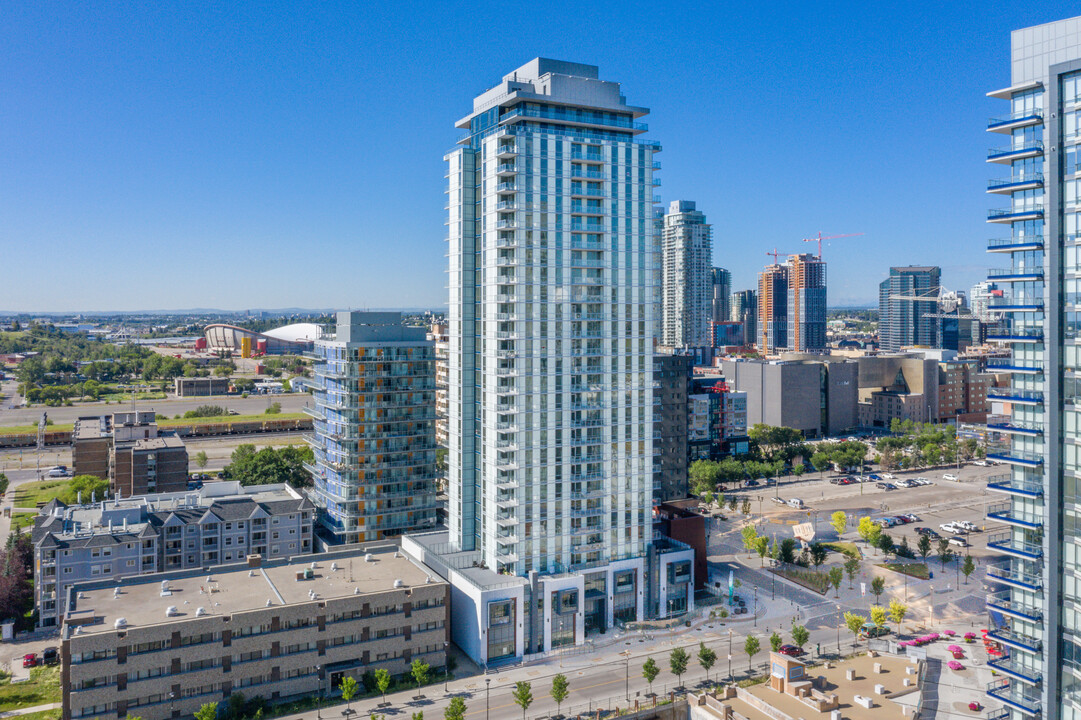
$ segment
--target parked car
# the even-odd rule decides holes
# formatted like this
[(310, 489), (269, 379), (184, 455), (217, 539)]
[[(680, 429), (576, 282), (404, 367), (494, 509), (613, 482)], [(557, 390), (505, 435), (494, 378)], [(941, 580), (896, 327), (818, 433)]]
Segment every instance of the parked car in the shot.
[(875, 488), (886, 490), (890, 484), (888, 483), (883, 482), (879, 482), (875, 484)]
[(962, 547), (969, 547), (969, 543), (964, 538), (955, 536), (949, 539), (948, 544), (957, 546)]
[(887, 480), (894, 480), (895, 478), (896, 477), (892, 474), (888, 473), (882, 473), (881, 477)]
[(980, 467), (986, 467), (988, 463), (982, 460), (977, 460), (972, 462), (972, 465)]
[(946, 473), (948, 474), (943, 474), (942, 478), (948, 480), (952, 481), (956, 481), (959, 479), (958, 475), (950, 473)]
[(920, 518), (916, 515), (912, 513), (908, 513), (902, 516), (906, 518), (907, 522), (919, 522)]
[(968, 521), (954, 521), (954, 524), (961, 527), (969, 532), (973, 532), (978, 530), (978, 526)]
[(939, 533), (930, 528), (926, 527), (916, 527), (915, 531), (917, 535), (925, 535), (931, 539), (936, 539), (941, 537)]
[(38, 662), (38, 658), (36, 653), (28, 653), (23, 656), (22, 664), (23, 668), (32, 668), (37, 666)]
[(868, 480), (874, 481), (878, 481), (882, 479), (878, 474), (874, 474), (872, 473), (867, 476)]
[(42, 653), (42, 661), (45, 665), (52, 666), (59, 664), (59, 655), (56, 647), (46, 647)]
[(69, 474), (67, 467), (62, 465), (61, 465), (50, 468), (47, 473), (49, 478), (67, 477)]
[(781, 498), (776, 496), (772, 498), (772, 501), (779, 505), (786, 505), (786, 501)]
[(859, 638), (864, 639), (881, 637), (890, 633), (890, 629), (886, 627), (878, 627), (871, 623), (866, 623), (859, 629)]
[(801, 647), (789, 644), (784, 644), (777, 650), (780, 654), (793, 657), (797, 657), (803, 654), (803, 650)]
[(753, 479), (746, 479), (743, 484), (746, 487), (755, 487), (760, 484), (757, 480)]
[(952, 534), (958, 534), (962, 535), (966, 533), (966, 529), (955, 523), (949, 522), (951, 523), (944, 523), (940, 525), (940, 529), (945, 532)]

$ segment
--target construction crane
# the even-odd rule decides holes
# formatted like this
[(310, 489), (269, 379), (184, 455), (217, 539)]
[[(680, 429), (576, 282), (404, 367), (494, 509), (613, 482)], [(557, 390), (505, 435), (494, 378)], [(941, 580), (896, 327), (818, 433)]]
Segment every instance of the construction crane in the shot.
[(773, 251), (767, 251), (766, 254), (768, 256), (773, 256), (774, 260), (774, 264), (779, 264), (779, 256), (783, 254), (784, 255), (791, 255), (788, 253), (780, 253), (775, 247)]
[(866, 233), (860, 233), (842, 234), (830, 236), (822, 236), (821, 231), (815, 237), (803, 239), (803, 242), (817, 242), (817, 257), (820, 261), (822, 257), (822, 241), (847, 237), (861, 236)]

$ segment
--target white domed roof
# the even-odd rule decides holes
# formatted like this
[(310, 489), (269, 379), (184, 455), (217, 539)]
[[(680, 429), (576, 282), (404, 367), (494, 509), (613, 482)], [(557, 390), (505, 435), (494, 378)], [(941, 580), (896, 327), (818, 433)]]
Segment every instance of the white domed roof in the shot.
[(277, 339), (292, 342), (313, 342), (322, 336), (322, 330), (320, 326), (313, 323), (296, 323), (265, 331), (262, 335)]

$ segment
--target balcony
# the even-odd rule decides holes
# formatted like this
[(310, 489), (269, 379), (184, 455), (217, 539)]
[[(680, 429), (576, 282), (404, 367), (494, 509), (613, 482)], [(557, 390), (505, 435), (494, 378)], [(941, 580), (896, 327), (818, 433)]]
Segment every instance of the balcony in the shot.
[(500, 176), (507, 176), (512, 175), (518, 172), (517, 166), (513, 163), (504, 163), (497, 166), (496, 174)]
[(1007, 531), (990, 534), (987, 538), (987, 550), (1026, 560), (1041, 560), (1043, 556), (1042, 546), (1032, 543), (1027, 543), (1017, 539), (1012, 531)]
[(501, 159), (511, 158), (518, 154), (517, 146), (513, 143), (507, 144), (500, 144), (497, 150), (497, 157)]
[(988, 372), (995, 373), (1007, 373), (1027, 375), (1037, 375), (1043, 373), (1043, 369), (1042, 364), (1037, 363), (1026, 365), (1016, 365), (1013, 360), (1004, 361), (1001, 360), (997, 361), (989, 361), (986, 367)]
[(1037, 654), (1042, 651), (1042, 640), (1036, 637), (1031, 636), (1006, 628), (1000, 628), (988, 632), (986, 637), (1009, 647), (1026, 652)]
[(1012, 560), (1003, 565), (989, 564), (985, 576), (990, 580), (1021, 589), (1033, 591), (1042, 591), (1042, 578), (1039, 574), (1027, 572), (1012, 565), (1016, 561)]
[(987, 306), (991, 309), (1002, 312), (1041, 312), (1045, 309), (1042, 300), (1038, 298), (1015, 297), (1009, 300), (999, 300), (990, 302)]
[(987, 162), (1001, 163), (1006, 164), (1011, 163), (1015, 160), (1038, 156), (1043, 154), (1043, 141), (1034, 140), (1023, 143), (1017, 143), (1008, 146), (993, 148), (988, 151)]
[(1042, 682), (1042, 674), (1039, 670), (1035, 670), (1024, 666), (1009, 656), (1000, 658), (996, 658), (988, 660), (988, 666), (1009, 677), (1033, 686), (1038, 685)]
[(1025, 695), (1019, 688), (1012, 685), (1010, 680), (995, 681), (987, 686), (987, 695), (996, 699), (1008, 706), (1034, 717), (1040, 716), (1041, 712), (1040, 708), (1041, 700), (1040, 696)]
[(1011, 502), (1006, 502), (988, 506), (986, 513), (986, 517), (990, 520), (1007, 524), (1017, 527), (1028, 529), (1042, 529), (1042, 521), (1034, 516), (1023, 516), (1017, 512)]
[(1026, 422), (1022, 423), (1013, 423), (1009, 422), (1001, 423), (993, 423), (989, 422), (987, 425), (988, 430), (992, 430), (997, 432), (1034, 437), (1042, 436), (1043, 432), (1043, 427), (1041, 423)]
[(1015, 191), (1034, 189), (1043, 187), (1043, 177), (1042, 173), (1031, 172), (1023, 174), (1015, 175), (1005, 178), (992, 179), (988, 181), (987, 193), (995, 194), (1009, 194)]
[(1023, 236), (1021, 237), (1015, 237), (994, 239), (988, 240), (988, 252), (1010, 252), (1022, 250), (1041, 250), (1043, 247), (1043, 236)]
[(1036, 330), (1013, 330), (1005, 333), (997, 334), (990, 334), (986, 337), (988, 341), (1011, 343), (1043, 343), (1043, 337), (1042, 331)]
[(1006, 115), (988, 118), (988, 122), (987, 131), (1010, 134), (1013, 129), (1042, 123), (1043, 119), (1042, 113), (1042, 109), (1032, 109), (1017, 111)]
[(496, 192), (502, 194), (513, 193), (517, 192), (517, 187), (515, 183), (511, 182), (505, 182), (497, 185), (496, 188)]
[(987, 608), (992, 608), (1009, 616), (1038, 623), (1042, 621), (1043, 613), (1042, 608), (1026, 605), (1013, 599), (1011, 590), (1001, 590), (987, 594), (986, 599)]
[(988, 271), (988, 279), (1009, 282), (1019, 282), (1042, 281), (1043, 277), (1043, 268), (1034, 266), (1030, 267), (1023, 267), (993, 268)]
[(1010, 448), (987, 452), (987, 459), (1019, 466), (1033, 468), (1041, 466), (1044, 460), (1043, 454), (1016, 450)]
[(997, 492), (1024, 497), (1035, 498), (1042, 497), (1044, 492), (1042, 482), (1015, 478), (1009, 474), (988, 477), (987, 490)]
[(592, 152), (572, 151), (571, 156), (572, 159), (592, 163), (603, 163), (604, 159), (602, 154), (598, 152)]
[(547, 120), (590, 128), (606, 129), (613, 128), (639, 133), (645, 132), (649, 129), (646, 123), (637, 122), (625, 117), (618, 117), (613, 114), (553, 107), (542, 109), (536, 109), (521, 107), (514, 107), (500, 117), (500, 123), (507, 123), (513, 120), (528, 118)]
[(1015, 389), (1011, 388), (989, 388), (987, 394), (988, 400), (1014, 403), (1016, 404), (1037, 406), (1043, 404), (1043, 393), (1040, 391)]
[(987, 222), (1000, 223), (1010, 223), (1018, 221), (1042, 219), (1044, 212), (1042, 206), (1030, 206), (1032, 207), (1008, 208), (1003, 208), (988, 210)]

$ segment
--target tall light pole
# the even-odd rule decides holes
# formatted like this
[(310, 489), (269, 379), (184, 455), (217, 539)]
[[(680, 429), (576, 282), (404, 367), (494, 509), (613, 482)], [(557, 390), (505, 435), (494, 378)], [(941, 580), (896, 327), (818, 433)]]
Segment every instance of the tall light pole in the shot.
[(754, 588), (754, 596), (752, 610), (754, 627), (757, 627), (757, 584)]
[(730, 627), (728, 631), (729, 643), (728, 659), (729, 663), (729, 683), (731, 684), (733, 680), (732, 671), (732, 654), (733, 650), (732, 646), (733, 638), (733, 632)]
[(835, 605), (838, 612), (837, 638), (837, 648), (838, 658), (841, 654), (840, 647), (840, 626), (842, 619), (841, 610), (840, 605)]
[(632, 652), (629, 650), (619, 653), (625, 657), (625, 692), (627, 701), (629, 704), (629, 662)]
[(176, 692), (170, 692), (168, 696), (170, 703), (170, 718), (175, 717), (175, 710), (174, 706), (176, 697)]
[(444, 668), (445, 686), (445, 694), (449, 694), (449, 674), (450, 670), (449, 665), (449, 642), (444, 640), (444, 656), (445, 664)]
[(489, 720), (489, 694), (491, 679), (489, 678), (485, 678), (486, 686), (486, 720)]
[(317, 673), (318, 690), (317, 707), (317, 720), (321, 720), (321, 709), (323, 694), (323, 685), (322, 674), (323, 668), (317, 665), (315, 668)]

